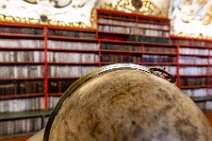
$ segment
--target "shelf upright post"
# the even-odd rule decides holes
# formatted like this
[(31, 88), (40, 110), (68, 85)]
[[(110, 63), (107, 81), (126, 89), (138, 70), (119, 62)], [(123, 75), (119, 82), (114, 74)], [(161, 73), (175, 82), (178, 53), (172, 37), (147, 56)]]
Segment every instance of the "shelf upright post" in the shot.
[(98, 40), (98, 50), (99, 62), (99, 67), (101, 67), (101, 40)]
[(99, 11), (100, 10), (96, 9), (96, 38), (98, 42), (98, 49), (99, 63), (99, 68), (101, 65), (101, 41), (99, 39), (99, 35), (98, 37), (99, 32), (98, 25), (98, 15)]
[(179, 89), (180, 87), (180, 45), (178, 44), (176, 45), (177, 53), (177, 65), (176, 69), (177, 81), (177, 85)]
[(139, 24), (138, 26), (139, 22), (139, 18), (137, 14), (135, 18), (136, 18), (135, 34), (135, 40), (137, 43), (139, 36)]
[(209, 72), (208, 74), (209, 80), (208, 79), (209, 83), (208, 86), (209, 84), (209, 95), (212, 95), (211, 86), (211, 70), (212, 72), (211, 67), (211, 62), (212, 64), (211, 59), (211, 47), (209, 47), (209, 54), (208, 52), (209, 56), (208, 54), (209, 58)]
[(207, 88), (206, 95), (209, 96), (210, 94), (210, 84), (211, 86), (210, 81), (210, 47), (208, 47), (208, 53), (207, 62), (208, 60), (207, 65)]
[(47, 55), (48, 51), (48, 29), (46, 25), (44, 27), (44, 101), (45, 111), (49, 110), (48, 109), (48, 59), (47, 61), (48, 57), (48, 53)]
[(168, 37), (169, 41), (169, 44), (171, 44), (171, 35), (170, 37), (171, 32), (171, 28), (170, 19), (169, 22), (168, 27), (169, 25), (168, 29), (169, 27), (169, 32), (168, 30), (169, 34), (169, 39)]
[(144, 65), (145, 64), (144, 61), (144, 43), (141, 43), (141, 64)]

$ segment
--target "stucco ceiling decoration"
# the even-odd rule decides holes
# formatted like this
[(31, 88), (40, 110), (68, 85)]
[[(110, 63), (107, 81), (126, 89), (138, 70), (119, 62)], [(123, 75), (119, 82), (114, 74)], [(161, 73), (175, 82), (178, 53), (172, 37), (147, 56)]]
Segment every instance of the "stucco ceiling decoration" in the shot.
[[(153, 0), (120, 0), (113, 2), (115, 1), (107, 0), (109, 1), (105, 1), (105, 3), (101, 2), (100, 3), (98, 7), (105, 9), (107, 9), (121, 11), (129, 13), (135, 13), (147, 15), (150, 15), (162, 17), (167, 17), (167, 13), (168, 9), (169, 0), (161, 0), (157, 1)], [(158, 2), (160, 3), (161, 1), (165, 1), (166, 4), (162, 5), (158, 4)], [(164, 6), (165, 5), (167, 6)]]
[[(31, 0), (0, 0), (0, 21), (21, 22), (25, 23), (42, 24), (47, 24), (61, 26), (77, 27), (86, 28), (96, 28), (96, 14), (95, 9), (100, 8), (111, 9), (125, 12), (136, 13), (141, 13), (147, 15), (162, 16), (166, 16), (167, 12), (162, 11), (160, 6), (156, 6), (157, 2), (153, 0), (88, 0)], [(166, 0), (158, 0), (161, 1), (168, 1)]]
[(96, 4), (96, 0), (88, 0), (90, 1), (84, 0), (32, 0), (1, 0), (0, 3), (0, 20), (2, 21), (19, 22), (29, 23), (40, 24), (48, 24), (62, 26), (78, 27), (82, 27), (86, 28), (89, 27), (93, 27), (94, 22), (92, 17), (93, 13), (93, 8), (94, 8)]
[(128, 1), (122, 1), (118, 2), (115, 8), (118, 10), (126, 12), (135, 13), (141, 13), (145, 15), (155, 15), (164, 17), (166, 14), (161, 11), (149, 0), (132, 0)]

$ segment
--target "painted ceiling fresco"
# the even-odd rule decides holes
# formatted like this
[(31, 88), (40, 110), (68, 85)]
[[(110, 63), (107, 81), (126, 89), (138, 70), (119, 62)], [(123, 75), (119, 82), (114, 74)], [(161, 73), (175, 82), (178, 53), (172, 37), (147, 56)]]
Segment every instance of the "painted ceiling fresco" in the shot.
[(171, 30), (172, 34), (176, 35), (189, 37), (208, 38), (212, 38), (212, 32), (207, 29), (212, 29), (212, 0), (0, 0), (0, 21), (22, 22), (24, 23), (47, 24), (53, 25), (74, 27), (89, 28), (96, 28), (96, 13), (95, 9), (99, 8), (106, 9), (121, 11), (129, 13), (138, 13), (146, 15), (150, 15), (162, 17), (169, 17), (171, 20), (172, 29)]
[(205, 38), (211, 38), (212, 36), (212, 0), (172, 0), (170, 4), (169, 18), (171, 19), (172, 30), (172, 34), (180, 36), (192, 37)]

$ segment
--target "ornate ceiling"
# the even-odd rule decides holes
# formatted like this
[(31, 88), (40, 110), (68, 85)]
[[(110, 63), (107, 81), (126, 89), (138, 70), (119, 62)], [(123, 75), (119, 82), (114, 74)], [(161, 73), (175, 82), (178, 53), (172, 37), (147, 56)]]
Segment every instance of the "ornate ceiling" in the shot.
[(194, 37), (203, 38), (212, 38), (212, 32), (207, 29), (212, 29), (212, 0), (0, 0), (0, 21), (22, 22), (24, 23), (47, 24), (53, 25), (74, 27), (89, 28), (96, 28), (96, 14), (95, 9), (98, 8), (115, 10), (130, 13), (140, 13), (146, 15), (152, 15), (162, 17), (169, 17), (171, 20), (172, 30), (172, 34), (182, 36)]

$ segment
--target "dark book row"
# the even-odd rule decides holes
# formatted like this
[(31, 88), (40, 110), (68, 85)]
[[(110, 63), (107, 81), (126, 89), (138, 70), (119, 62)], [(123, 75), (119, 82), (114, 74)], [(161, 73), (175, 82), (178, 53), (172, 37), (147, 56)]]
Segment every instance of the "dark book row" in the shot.
[(169, 39), (164, 37), (155, 37), (141, 36), (131, 35), (129, 36), (128, 36), (127, 40), (130, 41), (145, 42), (162, 43), (169, 43)]
[(48, 92), (51, 93), (61, 93), (65, 92), (72, 83), (75, 82), (75, 79), (69, 79), (65, 80), (61, 79), (63, 80), (49, 80), (48, 85)]
[(198, 102), (196, 103), (199, 108), (204, 111), (211, 111), (212, 109), (212, 101), (208, 101), (204, 102)]
[(37, 35), (41, 35), (43, 34), (43, 30), (38, 28), (23, 27), (10, 27), (0, 26), (0, 33), (11, 33), (15, 34), (13, 33), (22, 34), (28, 34)]
[[(131, 16), (118, 14), (103, 13), (98, 12), (97, 15), (98, 13), (99, 18), (98, 19), (103, 17), (101, 16), (108, 17), (113, 20), (113, 19), (117, 19), (126, 21), (126, 20), (135, 22), (136, 18), (135, 16)], [(106, 19), (108, 19), (107, 17)]]
[(43, 127), (42, 123), (43, 121), (42, 117), (35, 117), (33, 118), (19, 119), (4, 121), (0, 121), (0, 136), (6, 136), (15, 134), (30, 133), (38, 131), (42, 129)]
[(7, 95), (12, 95), (27, 94), (31, 94), (31, 95), (35, 94), (42, 93), (44, 92), (43, 88), (44, 86), (43, 81), (17, 81), (13, 80), (9, 81), (8, 79), (8, 81), (4, 80), (5, 81), (0, 81), (0, 96)]
[(111, 24), (123, 26), (134, 26), (135, 27), (136, 26), (136, 22), (124, 21), (112, 19), (102, 18), (98, 18), (98, 21), (99, 25), (98, 26), (102, 25), (100, 24), (102, 23), (107, 24)]
[(71, 37), (86, 38), (96, 38), (96, 34), (91, 32), (83, 32), (77, 31), (63, 30), (59, 30), (49, 29), (48, 31), (48, 35), (53, 36), (60, 36)]
[(118, 44), (106, 43), (102, 43), (101, 45), (101, 49), (106, 50), (114, 50), (129, 51), (141, 51), (141, 45), (134, 45), (122, 44)]
[(156, 62), (164, 63), (168, 63), (166, 62), (171, 63), (176, 63), (177, 62), (177, 58), (174, 56), (165, 56), (151, 55), (144, 55), (144, 62), (149, 63), (158, 63)]
[(101, 62), (105, 62), (116, 63), (140, 63), (141, 61), (141, 57), (139, 56), (126, 56), (122, 55), (124, 56), (120, 55), (115, 56), (117, 55), (102, 55), (101, 58)]
[(169, 26), (170, 21), (166, 19), (165, 20), (163, 19), (147, 18), (145, 17), (139, 17), (138, 20), (138, 22), (141, 22), (142, 24), (142, 22), (146, 24), (147, 23), (152, 23), (153, 24), (154, 23), (156, 25)]
[(27, 111), (42, 110), (44, 109), (44, 96), (42, 97), (33, 97), (29, 98), (13, 99), (8, 99), (0, 100), (0, 113), (4, 113), (19, 112)]
[(206, 46), (207, 47), (212, 46), (212, 43), (210, 42), (202, 41), (188, 40), (190, 39), (186, 40), (181, 40), (179, 39), (175, 40), (177, 39), (172, 39), (172, 43), (175, 44), (185, 45), (196, 46)]
[(174, 48), (170, 47), (166, 47), (160, 46), (162, 47), (151, 46), (147, 46), (149, 47), (144, 47), (144, 51), (147, 52), (152, 52), (165, 53), (176, 53), (176, 48), (172, 47)]
[(191, 77), (185, 77), (187, 78), (183, 77), (181, 78), (180, 79), (180, 85), (183, 86), (197, 86), (206, 85), (207, 83), (207, 78), (205, 77), (199, 77), (195, 78)]

